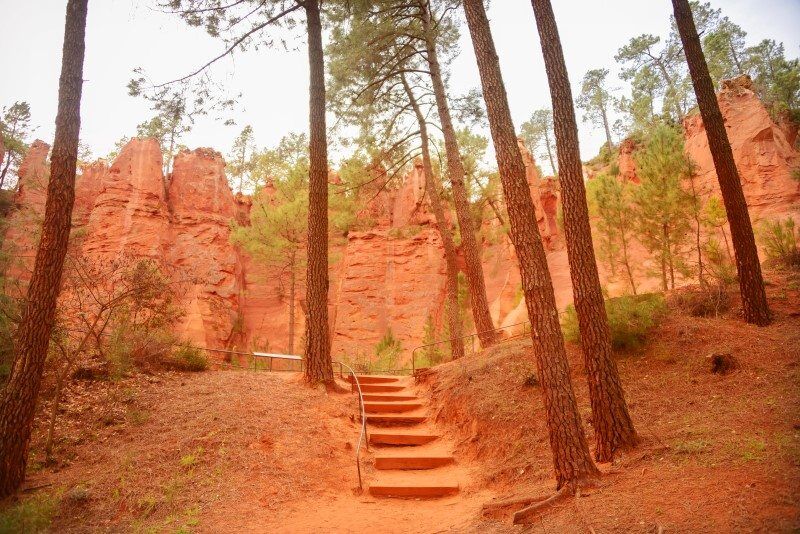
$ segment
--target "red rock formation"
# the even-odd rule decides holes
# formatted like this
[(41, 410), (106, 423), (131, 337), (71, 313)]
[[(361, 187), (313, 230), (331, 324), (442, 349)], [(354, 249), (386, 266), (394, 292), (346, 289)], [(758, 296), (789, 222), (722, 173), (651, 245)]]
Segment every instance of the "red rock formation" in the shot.
[[(106, 261), (115, 259), (123, 255), (130, 255), (157, 258), (163, 258), (169, 246), (168, 236), (169, 214), (164, 196), (161, 152), (157, 140), (133, 138), (122, 150), (107, 172), (100, 179), (101, 185), (86, 225), (86, 236), (83, 248), (85, 254)], [(79, 191), (78, 196), (84, 195)]]
[(230, 240), (230, 224), (237, 216), (236, 204), (224, 172), (225, 163), (221, 155), (213, 150), (201, 148), (193, 151), (183, 150), (175, 157), (168, 192), (172, 217), (169, 236), (171, 246), (168, 256), (168, 263), (194, 280), (188, 290), (188, 311), (181, 329), (185, 337), (206, 346), (227, 346), (242, 329), (239, 314), (239, 299), (241, 272), (239, 257)]
[(537, 222), (546, 249), (550, 251), (559, 249), (559, 231), (556, 223), (558, 198), (558, 185), (556, 179), (548, 179), (542, 180), (534, 158), (525, 145), (523, 139), (519, 137), (518, 144), (526, 169), (526, 175), (537, 215)]
[(421, 159), (416, 159), (412, 169), (406, 176), (401, 186), (394, 197), (394, 205), (392, 211), (392, 227), (401, 228), (411, 225), (428, 224), (435, 220), (428, 207), (425, 195), (425, 177)]
[(374, 347), (391, 327), (394, 336), (401, 341), (408, 358), (412, 349), (421, 343), (427, 318), (431, 316), (435, 322), (439, 321), (444, 300), (445, 284), (445, 268), (443, 248), (437, 231), (432, 227), (425, 227), (410, 236), (395, 230), (383, 231), (351, 232), (341, 267), (343, 273), (336, 296), (336, 321), (333, 331), (333, 356), (372, 355)]
[[(755, 221), (764, 217), (780, 216), (798, 211), (800, 199), (800, 182), (791, 176), (800, 169), (800, 155), (787, 135), (787, 131), (776, 124), (752, 89), (752, 83), (747, 75), (723, 82), (723, 89), (718, 95), (719, 104), (723, 115), (751, 217)], [(699, 186), (702, 194), (720, 196), (718, 182), (701, 117), (697, 114), (685, 118), (686, 152), (695, 163)]]
[(16, 296), (22, 296), (29, 280), (38, 241), (39, 231), (44, 215), (47, 185), (49, 180), (49, 168), (46, 160), (51, 146), (40, 140), (35, 140), (30, 146), (17, 172), (18, 178), (18, 185), (14, 200), (15, 209), (9, 214), (8, 227), (3, 243), (4, 250), (10, 257), (10, 263), (6, 274), (14, 287), (10, 288)]
[(636, 172), (636, 164), (633, 155), (636, 149), (636, 144), (634, 140), (630, 138), (627, 138), (620, 143), (618, 156), (619, 178), (634, 183), (641, 183)]

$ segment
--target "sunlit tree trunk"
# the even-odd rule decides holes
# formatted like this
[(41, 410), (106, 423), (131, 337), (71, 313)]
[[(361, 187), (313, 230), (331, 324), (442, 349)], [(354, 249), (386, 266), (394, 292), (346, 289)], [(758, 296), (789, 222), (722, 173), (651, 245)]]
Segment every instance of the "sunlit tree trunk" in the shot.
[(741, 184), (722, 116), (694, 22), (688, 0), (672, 0), (676, 24), (679, 31), (694, 87), (697, 100), (705, 128), (730, 226), (737, 267), (744, 317), (747, 322), (762, 326), (770, 324), (770, 315), (753, 230)]
[(55, 310), (69, 238), (73, 205), (80, 125), (80, 114), (85, 46), (85, 34), (88, 0), (69, 0), (67, 5), (57, 117), (44, 219), (27, 296), (27, 304), (15, 336), (14, 362), (0, 403), (0, 499), (10, 495), (20, 486), (24, 479), (32, 427), (49, 341), (55, 318)]
[(328, 182), (327, 140), (326, 136), (324, 62), (319, 0), (306, 0), (305, 5), (307, 24), (310, 79), (309, 194), (307, 274), (306, 291), (307, 311), (305, 353), (305, 379), (312, 384), (321, 382), (332, 385), (333, 379), (327, 305), (329, 280), (328, 265)]
[(475, 230), (464, 180), (465, 173), (453, 124), (437, 53), (433, 24), (427, 0), (419, 0), (425, 38), (427, 58), (431, 76), (435, 99), (444, 137), (449, 180), (452, 186), (453, 198), (461, 236), (461, 247), (464, 257), (465, 269), (472, 312), (481, 346), (485, 348), (494, 342), (496, 335), (489, 310), (479, 246), (475, 237)]
[(556, 23), (550, 0), (532, 0), (551, 93), (564, 221), (564, 231), (573, 289), (574, 304), (577, 312), (582, 350), (587, 374), (592, 410), (592, 424), (595, 430), (595, 460), (606, 462), (611, 461), (616, 450), (636, 446), (638, 438), (629, 414), (616, 364), (613, 358), (611, 339), (594, 251), (579, 148), (578, 135), (570, 84)]
[(496, 51), (482, 0), (464, 0), (463, 5), (477, 61), (500, 175), (507, 205), (511, 239), (518, 259), (526, 305), (531, 322), (532, 349), (536, 359), (558, 489), (566, 485), (574, 486), (584, 480), (598, 475), (597, 469), (592, 461), (573, 390), (567, 358), (544, 248), (536, 221), (536, 216), (509, 108)]
[(414, 94), (404, 75), (401, 75), (404, 88), (418, 121), (421, 141), (423, 162), (423, 170), (425, 177), (426, 188), (434, 214), (442, 241), (445, 255), (447, 294), (446, 314), (449, 328), (451, 350), (453, 359), (464, 357), (464, 347), (463, 332), (458, 301), (458, 272), (455, 248), (450, 230), (445, 216), (431, 162), (427, 127), (427, 123)]

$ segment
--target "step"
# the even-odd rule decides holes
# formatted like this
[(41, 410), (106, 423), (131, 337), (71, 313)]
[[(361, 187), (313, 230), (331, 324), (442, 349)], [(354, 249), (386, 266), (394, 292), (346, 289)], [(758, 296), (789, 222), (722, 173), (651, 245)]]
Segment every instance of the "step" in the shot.
[(368, 394), (363, 394), (363, 398), (365, 402), (371, 401), (376, 402), (393, 402), (414, 401), (419, 400), (417, 396), (409, 394), (377, 394), (372, 393)]
[(394, 497), (424, 497), (429, 498), (442, 497), (458, 493), (459, 487), (457, 483), (443, 482), (422, 483), (418, 484), (413, 482), (401, 483), (384, 483), (377, 481), (369, 485), (369, 493), (375, 496)]
[(371, 424), (384, 425), (418, 424), (424, 422), (427, 418), (427, 414), (417, 414), (407, 413), (371, 414), (366, 414), (367, 422)]
[[(404, 390), (405, 386), (401, 385), (389, 384), (360, 384), (360, 386), (362, 393), (394, 392), (398, 392)], [(355, 384), (351, 384), (351, 390), (355, 392), (357, 389)]]
[[(401, 381), (403, 377), (380, 375), (357, 375), (358, 380), (359, 384), (370, 384), (393, 383), (397, 383)], [(351, 383), (355, 383), (353, 375), (347, 375), (346, 380)]]
[(421, 409), (424, 405), (420, 402), (365, 402), (364, 407), (367, 414), (389, 413), (403, 413)]
[(369, 433), (369, 437), (370, 443), (378, 445), (406, 446), (409, 445), (423, 445), (434, 441), (440, 437), (436, 434), (420, 432), (405, 432), (397, 430), (377, 430)]
[(375, 468), (379, 470), (420, 470), (433, 469), (451, 464), (454, 462), (452, 455), (435, 455), (431, 454), (417, 455), (411, 455), (394, 454), (390, 455), (375, 455)]

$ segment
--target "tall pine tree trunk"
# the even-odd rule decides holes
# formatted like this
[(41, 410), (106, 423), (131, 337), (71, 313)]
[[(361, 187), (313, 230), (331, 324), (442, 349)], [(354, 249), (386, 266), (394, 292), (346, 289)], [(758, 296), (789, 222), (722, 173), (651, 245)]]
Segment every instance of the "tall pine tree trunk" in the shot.
[(507, 204), (511, 238), (518, 258), (525, 300), (532, 327), (531, 335), (533, 352), (536, 358), (558, 489), (566, 485), (574, 486), (585, 479), (597, 476), (598, 472), (590, 456), (586, 438), (575, 398), (551, 280), (526, 177), (524, 164), (519, 150), (496, 51), (482, 0), (464, 0), (463, 4), (478, 65), (500, 175)]
[(681, 38), (714, 163), (730, 226), (737, 267), (744, 317), (747, 322), (761, 326), (770, 324), (770, 317), (756, 245), (748, 210), (722, 116), (694, 22), (688, 0), (672, 0), (675, 19)]
[(610, 127), (605, 107), (602, 107), (601, 111), (602, 113), (602, 119), (606, 136), (607, 142), (607, 146), (610, 150), (613, 145)]
[(308, 0), (305, 4), (307, 24), (310, 77), (310, 112), (308, 250), (306, 294), (307, 308), (305, 355), (306, 360), (305, 377), (307, 382), (333, 384), (333, 372), (331, 359), (327, 301), (329, 281), (328, 263), (328, 172), (326, 126), (326, 112), (323, 50), (319, 0)]
[(451, 117), (444, 84), (436, 50), (435, 31), (428, 6), (428, 0), (419, 0), (425, 38), (427, 58), (438, 112), (444, 137), (449, 178), (452, 186), (453, 197), (461, 236), (461, 248), (464, 254), (466, 275), (472, 311), (477, 333), (483, 348), (490, 346), (495, 340), (497, 336), (493, 326), (487, 298), (480, 251), (475, 235), (475, 231), (467, 192), (464, 181), (465, 172), (461, 158), (456, 134)]
[(457, 359), (464, 356), (464, 347), (463, 332), (458, 301), (458, 272), (455, 248), (452, 237), (444, 212), (433, 171), (430, 155), (428, 134), (426, 121), (413, 92), (406, 79), (404, 74), (401, 74), (402, 83), (419, 124), (423, 161), (423, 167), (426, 187), (442, 241), (445, 254), (447, 295), (446, 313), (450, 332), (452, 358)]
[(594, 251), (579, 149), (577, 128), (570, 85), (556, 23), (550, 0), (532, 0), (551, 94), (564, 219), (564, 230), (572, 284), (592, 408), (592, 422), (595, 432), (595, 459), (604, 462), (612, 461), (615, 450), (636, 446), (638, 438), (628, 411), (620, 378), (613, 356), (610, 334)]
[(294, 354), (295, 328), (295, 313), (296, 291), (296, 267), (297, 269), (296, 260), (297, 251), (293, 249), (291, 254), (290, 275), (289, 300), (288, 349), (288, 354)]
[(85, 34), (88, 0), (69, 0), (67, 6), (56, 127), (43, 225), (27, 296), (27, 304), (15, 336), (15, 353), (10, 375), (0, 402), (0, 499), (10, 495), (20, 486), (24, 479), (30, 439), (43, 370), (55, 316), (55, 309), (69, 237), (73, 205), (80, 125), (80, 108), (85, 47)]

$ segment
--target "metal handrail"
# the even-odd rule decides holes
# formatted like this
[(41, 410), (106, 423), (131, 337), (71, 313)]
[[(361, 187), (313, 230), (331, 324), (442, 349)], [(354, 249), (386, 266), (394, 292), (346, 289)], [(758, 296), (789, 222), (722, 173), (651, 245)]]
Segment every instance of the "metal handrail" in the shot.
[(366, 445), (367, 451), (369, 451), (369, 445), (366, 426), (366, 420), (364, 400), (359, 381), (355, 372), (351, 367), (341, 361), (337, 361), (340, 367), (340, 377), (344, 378), (342, 368), (346, 367), (353, 378), (358, 392), (361, 417), (361, 429), (356, 448), (356, 462), (359, 486), (359, 490), (363, 490), (362, 479), (360, 465), (360, 453), (362, 440)]
[(213, 352), (253, 357), (253, 370), (257, 372), (257, 358), (264, 358), (268, 359), (269, 365), (269, 371), (272, 372), (273, 368), (272, 363), (274, 359), (290, 361), (300, 361), (300, 370), (303, 371), (304, 360), (303, 356), (286, 354), (273, 353), (269, 353), (254, 351), (248, 352), (225, 349), (216, 349), (205, 347), (199, 347), (191, 345), (178, 345), (176, 346), (189, 347), (193, 347), (202, 350)]
[[(412, 351), (412, 356), (411, 360), (412, 366), (412, 374), (416, 374), (416, 367), (415, 362), (416, 356), (416, 352), (421, 349), (452, 342), (457, 339), (466, 339), (471, 338), (472, 342), (472, 352), (474, 355), (474, 344), (475, 338), (477, 338), (488, 333), (506, 329), (522, 325), (530, 325), (530, 321), (525, 321), (508, 325), (466, 335), (459, 338), (453, 338), (426, 344), (415, 347)], [(526, 334), (527, 333), (523, 330), (522, 334), (509, 337), (499, 341), (498, 343), (512, 340), (517, 338)]]

